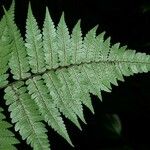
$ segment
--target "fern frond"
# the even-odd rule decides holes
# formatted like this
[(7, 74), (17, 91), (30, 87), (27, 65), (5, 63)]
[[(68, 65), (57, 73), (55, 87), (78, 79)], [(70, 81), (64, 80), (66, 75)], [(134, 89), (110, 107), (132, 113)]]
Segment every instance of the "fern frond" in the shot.
[(43, 43), (45, 58), (46, 64), (46, 68), (48, 69), (57, 68), (58, 66), (58, 55), (57, 51), (58, 51), (57, 39), (56, 34), (56, 30), (53, 22), (51, 18), (47, 7), (46, 10), (46, 14), (44, 23), (43, 32)]
[(59, 23), (57, 27), (57, 37), (58, 53), (60, 64), (58, 65), (62, 66), (66, 66), (70, 64), (71, 60), (71, 54), (70, 56), (71, 52), (70, 41), (70, 37), (68, 29), (64, 19), (64, 13), (62, 13), (62, 15), (60, 19)]
[(13, 145), (15, 144), (19, 144), (20, 142), (16, 139), (14, 134), (9, 130), (7, 129), (13, 126), (10, 124), (6, 121), (5, 122), (5, 117), (2, 113), (3, 110), (0, 106), (0, 149), (3, 150), (16, 150), (15, 146)]
[(84, 56), (83, 60), (87, 62), (90, 61), (88, 62), (92, 61), (95, 61), (95, 53), (97, 53), (97, 49), (95, 49), (94, 45), (96, 38), (95, 40), (96, 35), (96, 31), (98, 27), (97, 25), (96, 27), (95, 27), (87, 33), (85, 37), (83, 42), (84, 44), (83, 50), (84, 52)]
[(29, 5), (27, 20), (26, 29), (26, 43), (25, 45), (27, 48), (28, 57), (30, 66), (32, 70), (30, 70), (34, 73), (37, 73), (45, 71), (46, 67), (45, 69), (45, 64), (43, 48), (42, 37), (41, 31), (38, 28), (38, 26), (36, 21), (32, 13), (31, 6)]
[(27, 90), (23, 82), (19, 82), (14, 85), (10, 86), (9, 86), (5, 89), (5, 93), (6, 93), (4, 97), (6, 100), (6, 105), (9, 105), (9, 110), (11, 113), (12, 123), (15, 123), (15, 131), (19, 131), (20, 135), (21, 135), (23, 140), (27, 139), (27, 144), (31, 144), (32, 147), (36, 150), (49, 150), (49, 144), (47, 139), (47, 135), (44, 133), (47, 132), (47, 131), (43, 123), (39, 121), (43, 120), (42, 119), (37, 110), (37, 108), (35, 104), (32, 100), (30, 96), (27, 92)]
[(1, 37), (0, 42), (0, 63), (4, 65), (1, 65), (0, 68), (0, 86), (4, 86), (8, 84), (7, 77), (8, 79), (8, 74), (6, 74), (7, 71), (9, 67), (8, 68), (8, 64), (10, 57), (10, 52), (11, 54), (10, 45), (7, 43), (10, 43), (10, 38), (8, 36), (7, 29), (4, 29), (3, 34)]
[[(4, 15), (1, 20), (0, 23), (0, 38), (2, 38), (3, 34), (7, 27), (6, 24), (6, 18), (5, 17), (7, 16)], [(8, 11), (9, 16), (10, 16), (13, 20), (15, 16), (14, 15), (14, 10), (15, 12), (14, 8), (15, 10), (15, 5), (14, 0), (13, 0), (11, 6)]]
[(29, 69), (29, 65), (26, 55), (27, 57), (27, 55), (24, 44), (23, 38), (21, 36), (20, 32), (17, 27), (14, 21), (14, 20), (15, 19), (10, 16), (9, 15), (6, 11), (5, 9), (6, 23), (6, 24), (8, 28), (10, 35), (9, 33), (11, 40), (12, 38), (11, 46), (10, 46), (12, 53), (11, 58), (9, 64), (11, 71), (12, 75), (13, 73), (13, 78), (17, 80), (29, 77), (30, 75), (31, 74), (27, 73), (28, 72), (30, 68)]
[(73, 64), (75, 64), (82, 61), (83, 57), (82, 59), (83, 50), (83, 46), (82, 35), (80, 24), (81, 21), (79, 20), (73, 29), (71, 36), (71, 49), (72, 47), (71, 53), (72, 57), (71, 62)]
[(56, 71), (56, 73), (61, 82), (62, 86), (61, 88), (65, 98), (65, 101), (68, 101), (68, 106), (70, 106), (76, 115), (85, 123), (85, 120), (83, 116), (83, 111), (81, 102), (78, 98), (79, 94), (78, 96), (79, 93), (76, 90), (74, 84), (71, 80), (69, 76), (69, 74), (67, 70), (66, 69), (63, 69)]
[(82, 103), (90, 109), (93, 114), (94, 112), (94, 108), (93, 108), (89, 92), (86, 91), (86, 86), (85, 88), (84, 84), (80, 84), (81, 80), (81, 77), (80, 79), (79, 74), (76, 66), (68, 68), (68, 72), (69, 72), (71, 80), (73, 81), (74, 84), (75, 82), (74, 86), (77, 91), (76, 94), (77, 92), (76, 96), (78, 93), (78, 98), (81, 102)]
[[(111, 84), (118, 85), (117, 80), (124, 81), (124, 76), (128, 76), (139, 73), (150, 71), (150, 55), (146, 55), (145, 53), (137, 53), (133, 50), (128, 50), (126, 46), (120, 47), (119, 43), (111, 46), (110, 41), (110, 37), (104, 40), (105, 31), (99, 35), (96, 34), (97, 25), (82, 38), (82, 34), (79, 20), (73, 29), (72, 33), (70, 34), (64, 18), (64, 12), (62, 15), (57, 27), (57, 29), (54, 24), (47, 9), (43, 27), (42, 34), (32, 13), (31, 6), (29, 5), (26, 27), (26, 42), (24, 42), (18, 29), (14, 22), (13, 11), (13, 4), (11, 10), (5, 13), (5, 18), (0, 23), (0, 85), (0, 89), (5, 88), (5, 93), (6, 104), (9, 105), (9, 110), (11, 114), (12, 123), (15, 123), (15, 130), (19, 132), (23, 139), (26, 139), (28, 144), (29, 144), (36, 150), (48, 150), (50, 147), (43, 122), (44, 121), (73, 146), (62, 118), (61, 113), (80, 129), (81, 129), (78, 119), (80, 119), (85, 123), (86, 123), (83, 112), (83, 104), (89, 108), (94, 114), (94, 111), (90, 97), (90, 93), (98, 96), (101, 101), (102, 99), (101, 91), (111, 92), (112, 89)], [(8, 84), (8, 81), (6, 73), (8, 69), (10, 69), (14, 82)]]
[[(6, 16), (3, 16), (3, 17), (0, 22), (0, 62), (2, 65), (0, 67), (0, 87), (3, 86), (7, 85), (8, 83), (7, 79), (9, 75), (7, 74), (6, 73), (9, 67), (8, 68), (8, 63), (10, 58), (11, 48), (10, 50), (11, 45), (10, 47), (11, 40), (8, 33), (8, 28), (6, 24)], [(8, 11), (9, 16), (13, 19), (14, 19), (14, 1), (13, 1), (11, 6), (9, 10)]]
[(43, 77), (44, 80), (48, 88), (53, 100), (57, 107), (60, 111), (61, 112), (65, 115), (64, 116), (70, 120), (81, 130), (80, 124), (79, 123), (77, 117), (72, 108), (73, 106), (71, 101), (67, 99), (67, 97), (66, 93), (63, 93), (64, 88), (63, 90), (61, 87), (63, 86), (59, 79), (58, 78), (55, 72), (54, 71), (50, 71), (50, 72), (44, 74)]
[(38, 76), (31, 79), (27, 80), (28, 89), (32, 99), (35, 100), (35, 101), (39, 108), (39, 110), (43, 117), (46, 122), (55, 130), (63, 137), (72, 145), (71, 141), (68, 135), (66, 128), (62, 119), (59, 112), (55, 106), (55, 104), (52, 99), (47, 88), (44, 84), (44, 81), (42, 81), (40, 76)]

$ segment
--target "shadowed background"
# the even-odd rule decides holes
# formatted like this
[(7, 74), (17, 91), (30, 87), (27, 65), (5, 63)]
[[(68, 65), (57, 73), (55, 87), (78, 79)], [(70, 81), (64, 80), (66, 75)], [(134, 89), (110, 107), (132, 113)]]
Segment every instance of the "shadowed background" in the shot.
[[(119, 81), (119, 87), (112, 86), (112, 93), (103, 92), (103, 104), (95, 96), (91, 95), (95, 111), (95, 115), (91, 114), (88, 109), (84, 107), (85, 117), (87, 121), (87, 125), (81, 124), (83, 129), (82, 133), (72, 124), (68, 120), (64, 118), (69, 133), (76, 150), (83, 150), (87, 148), (94, 150), (150, 150), (150, 139), (146, 137), (150, 135), (150, 88), (150, 73), (145, 74), (141, 74), (131, 77), (125, 77), (125, 83)], [(64, 11), (67, 25), (68, 25), (70, 32), (79, 18), (81, 21), (81, 27), (84, 35), (89, 30), (96, 25), (99, 24), (98, 33), (106, 30), (106, 37), (111, 36), (112, 38), (112, 44), (119, 42), (123, 45), (128, 45), (128, 49), (135, 49), (140, 52), (145, 52), (150, 55), (150, 3), (145, 0), (138, 1), (130, 0), (91, 0), (87, 1), (79, 0), (30, 0), (34, 14), (39, 24), (40, 28), (42, 28), (46, 5), (49, 8), (52, 18), (56, 25), (59, 21), (62, 11)], [(25, 24), (28, 4), (29, 0), (16, 0), (16, 22), (21, 31), (23, 37), (25, 33)], [(47, 127), (49, 130), (48, 135), (51, 142), (51, 146), (53, 150), (73, 150), (73, 148), (68, 145), (67, 142), (54, 132), (51, 128)], [(112, 122), (111, 116), (116, 113), (120, 119), (122, 127), (121, 133), (117, 134), (107, 129), (107, 126), (111, 126)], [(21, 138), (19, 134), (15, 135), (20, 139), (21, 143), (18, 147), (18, 149), (30, 149)], [(8, 9), (12, 0), (0, 0), (0, 6), (4, 5)], [(2, 7), (0, 7), (0, 17), (3, 13)], [(6, 108), (3, 101), (1, 100), (1, 105)], [(5, 113), (9, 118), (9, 114), (5, 108)], [(1, 91), (1, 97), (3, 97), (3, 91)]]

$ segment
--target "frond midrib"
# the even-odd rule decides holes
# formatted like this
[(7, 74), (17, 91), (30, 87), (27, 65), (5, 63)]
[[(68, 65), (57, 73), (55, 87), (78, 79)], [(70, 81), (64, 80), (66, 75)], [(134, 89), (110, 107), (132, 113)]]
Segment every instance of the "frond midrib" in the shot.
[(0, 89), (2, 89), (12, 85), (16, 83), (21, 81), (25, 81), (32, 78), (37, 76), (42, 75), (45, 73), (47, 73), (51, 71), (55, 71), (60, 69), (74, 67), (74, 66), (78, 66), (86, 64), (90, 64), (94, 63), (95, 64), (104, 63), (113, 64), (124, 63), (139, 64), (143, 64), (150, 65), (150, 62), (138, 61), (130, 61), (112, 60), (114, 61), (108, 60), (102, 60), (98, 61), (94, 61), (86, 62), (82, 62), (79, 64), (72, 64), (65, 66), (60, 66), (54, 69), (55, 68), (45, 70), (44, 72), (36, 73), (26, 78), (14, 81), (4, 86), (0, 87)]
[(59, 70), (65, 68), (69, 68), (71, 67), (78, 66), (86, 64), (90, 64), (94, 63), (95, 64), (101, 63), (116, 64), (123, 63), (138, 64), (143, 64), (150, 65), (150, 62), (138, 61), (132, 61), (116, 60), (102, 60), (98, 61), (94, 61), (86, 62), (82, 62), (79, 64), (72, 64), (65, 66), (60, 66), (56, 68), (48, 69), (43, 72), (33, 74), (30, 76), (26, 78), (18, 80), (16, 80), (4, 86), (0, 87), (0, 89), (2, 89), (12, 85), (16, 83), (21, 81), (25, 81), (32, 78), (37, 76), (42, 75), (45, 73), (47, 73), (51, 71), (54, 71)]

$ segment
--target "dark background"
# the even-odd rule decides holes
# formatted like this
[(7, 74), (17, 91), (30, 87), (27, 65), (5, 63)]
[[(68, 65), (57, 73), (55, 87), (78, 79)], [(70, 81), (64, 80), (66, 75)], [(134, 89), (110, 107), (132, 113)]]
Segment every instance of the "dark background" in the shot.
[[(95, 109), (95, 116), (86, 108), (84, 108), (85, 116), (88, 125), (81, 124), (83, 129), (82, 133), (72, 124), (68, 120), (64, 118), (66, 124), (71, 138), (75, 146), (75, 150), (82, 150), (86, 149), (97, 150), (150, 150), (150, 137), (149, 139), (150, 131), (150, 90), (149, 86), (150, 80), (150, 73), (145, 74), (141, 74), (131, 77), (125, 77), (125, 82), (119, 82), (119, 87), (112, 86), (112, 93), (103, 92), (103, 104), (95, 96), (91, 95), (93, 101), (93, 105)], [(62, 11), (64, 11), (67, 24), (70, 32), (78, 19), (82, 19), (81, 27), (84, 35), (89, 30), (96, 25), (99, 24), (98, 33), (106, 30), (106, 37), (111, 36), (112, 38), (112, 44), (119, 42), (123, 45), (128, 45), (128, 49), (135, 49), (140, 52), (145, 52), (150, 54), (150, 7), (150, 1), (143, 0), (139, 1), (129, 0), (91, 0), (87, 1), (79, 0), (30, 0), (33, 10), (33, 12), (39, 24), (40, 28), (42, 27), (45, 11), (45, 7), (48, 6), (52, 17), (56, 25), (59, 21)], [(25, 33), (25, 24), (28, 4), (29, 0), (16, 0), (16, 22), (21, 31), (23, 37)], [(48, 135), (51, 142), (51, 148), (54, 150), (73, 150), (61, 137), (54, 132), (51, 128), (47, 127), (49, 130)], [(116, 135), (105, 128), (105, 125), (111, 125), (112, 121), (106, 117), (113, 114), (117, 114), (119, 116), (122, 126), (121, 135)], [(20, 139), (21, 143), (17, 148), (23, 150), (30, 149), (21, 138), (19, 134), (15, 135)], [(4, 5), (8, 9), (12, 0), (0, 0), (0, 6)], [(8, 121), (10, 121), (8, 113), (3, 101), (1, 99), (1, 104), (5, 109), (5, 113), (8, 117)], [(3, 13), (2, 7), (0, 7), (0, 17)], [(3, 92), (1, 90), (1, 97), (3, 96)]]

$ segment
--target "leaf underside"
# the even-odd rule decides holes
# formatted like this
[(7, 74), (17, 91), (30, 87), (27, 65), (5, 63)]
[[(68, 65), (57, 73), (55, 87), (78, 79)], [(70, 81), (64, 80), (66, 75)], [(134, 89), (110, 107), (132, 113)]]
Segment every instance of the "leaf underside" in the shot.
[[(46, 132), (47, 131), (43, 122), (44, 121), (56, 131), (60, 135), (67, 140), (69, 144), (73, 146), (68, 134), (65, 124), (60, 114), (62, 114), (81, 130), (79, 119), (86, 123), (83, 112), (83, 105), (87, 106), (93, 114), (94, 112), (90, 96), (90, 93), (98, 96), (101, 101), (102, 99), (101, 91), (111, 92), (111, 85), (118, 85), (117, 80), (124, 81), (123, 76), (129, 76), (138, 73), (146, 72), (150, 71), (150, 56), (143, 53), (138, 53), (134, 50), (128, 50), (126, 46), (121, 47), (119, 43), (111, 46), (109, 37), (104, 41), (104, 32), (98, 35), (96, 33), (97, 26), (92, 29), (83, 37), (82, 34), (79, 20), (70, 34), (64, 18), (64, 13), (63, 13), (57, 26), (54, 25), (49, 13), (48, 8), (46, 8), (46, 14), (42, 31), (40, 30), (32, 12), (31, 6), (29, 4), (28, 14), (26, 22), (26, 29), (25, 42), (23, 39), (18, 28), (14, 21), (14, 1), (8, 12), (5, 9), (5, 14), (0, 23), (0, 88), (5, 90), (5, 94), (4, 98), (9, 108), (11, 120), (15, 125), (15, 131), (18, 131), (24, 140), (35, 150), (49, 150), (50, 146)], [(10, 143), (9, 150), (14, 148), (12, 144), (16, 144), (17, 140), (11, 140), (15, 142)], [(8, 80), (8, 76), (13, 76), (13, 81)], [(0, 138), (4, 136), (2, 131), (0, 134)], [(5, 145), (5, 140), (1, 142)], [(8, 72), (10, 69), (10, 75)]]

